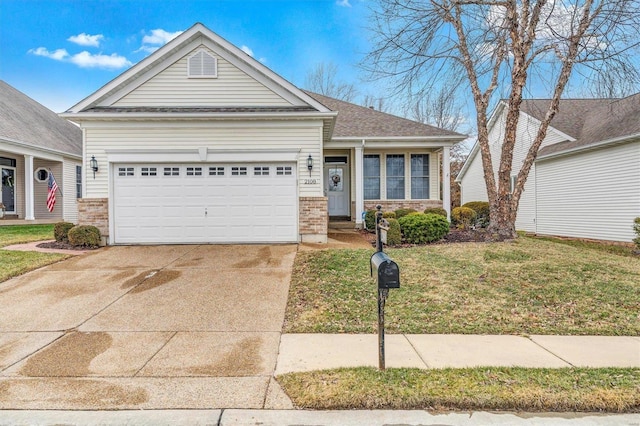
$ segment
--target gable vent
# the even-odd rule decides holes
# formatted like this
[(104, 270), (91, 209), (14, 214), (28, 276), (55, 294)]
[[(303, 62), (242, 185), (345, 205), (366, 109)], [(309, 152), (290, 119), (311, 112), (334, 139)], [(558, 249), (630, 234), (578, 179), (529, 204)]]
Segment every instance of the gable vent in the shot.
[(188, 78), (217, 78), (217, 58), (216, 58), (204, 51), (199, 51), (188, 59)]

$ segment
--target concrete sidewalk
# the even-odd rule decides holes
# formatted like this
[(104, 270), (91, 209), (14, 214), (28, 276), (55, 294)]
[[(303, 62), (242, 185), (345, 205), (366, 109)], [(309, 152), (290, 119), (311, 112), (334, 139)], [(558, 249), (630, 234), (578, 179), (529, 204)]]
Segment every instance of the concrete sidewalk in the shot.
[[(640, 367), (640, 336), (571, 336), (535, 335), (526, 337), (506, 335), (387, 335), (385, 340), (386, 364), (388, 368), (408, 367), (421, 368), (459, 368), (479, 366), (515, 366), (537, 368), (588, 367)], [(275, 374), (345, 367), (378, 366), (378, 335), (346, 334), (282, 334)]]

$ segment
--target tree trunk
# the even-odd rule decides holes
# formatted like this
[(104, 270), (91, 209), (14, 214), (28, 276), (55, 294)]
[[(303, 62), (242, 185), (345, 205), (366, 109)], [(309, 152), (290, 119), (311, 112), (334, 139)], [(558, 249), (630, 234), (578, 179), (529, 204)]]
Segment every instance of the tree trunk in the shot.
[(511, 200), (511, 194), (503, 194), (497, 198), (496, 202), (490, 204), (490, 223), (487, 230), (492, 236), (493, 240), (500, 241), (517, 238), (515, 224), (517, 207), (514, 210)]

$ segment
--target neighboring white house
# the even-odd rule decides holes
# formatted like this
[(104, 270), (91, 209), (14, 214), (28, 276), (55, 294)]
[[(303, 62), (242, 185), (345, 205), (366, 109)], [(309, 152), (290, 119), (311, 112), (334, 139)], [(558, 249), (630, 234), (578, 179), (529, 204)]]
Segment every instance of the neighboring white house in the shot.
[[(449, 148), (465, 136), (301, 90), (202, 25), (198, 23), (61, 115), (81, 125), (84, 137), (85, 191), (79, 205), (81, 223), (98, 225), (109, 244), (271, 242), (326, 241), (328, 216), (353, 219), (355, 228), (362, 225), (363, 210), (381, 202), (387, 209), (402, 205), (420, 207), (448, 205), (449, 185), (441, 186), (440, 160), (445, 164), (444, 174), (448, 176)], [(98, 162), (95, 175), (89, 164), (93, 158)]]
[[(6, 207), (1, 224), (16, 223), (15, 220), (55, 222), (62, 219), (75, 223), (77, 219), (77, 199), (81, 195), (82, 172), (82, 133), (79, 128), (4, 82), (0, 80), (0, 171), (2, 178), (0, 202)], [(52, 212), (48, 211), (46, 202), (47, 198), (49, 173), (52, 173), (60, 189), (56, 197), (56, 203)]]
[[(635, 237), (632, 227), (634, 218), (640, 216), (640, 93), (623, 99), (569, 99), (561, 101), (559, 112), (552, 122), (526, 183), (520, 202), (516, 223), (516, 229), (539, 234), (627, 242)], [(525, 100), (522, 105), (514, 151), (512, 176), (516, 177), (548, 106), (550, 100)], [(475, 145), (456, 180), (461, 186), (462, 203), (473, 201), (488, 201), (479, 150)], [(496, 174), (505, 127), (506, 105), (501, 102), (492, 116), (489, 126), (489, 139)]]

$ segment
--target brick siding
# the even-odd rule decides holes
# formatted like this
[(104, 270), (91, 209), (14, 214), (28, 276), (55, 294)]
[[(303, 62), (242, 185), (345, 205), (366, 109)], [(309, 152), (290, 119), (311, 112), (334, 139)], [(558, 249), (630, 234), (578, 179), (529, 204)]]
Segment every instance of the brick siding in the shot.
[(78, 210), (78, 223), (82, 225), (91, 225), (97, 227), (104, 238), (109, 236), (108, 198), (83, 198), (77, 200)]
[(302, 242), (326, 242), (327, 238), (328, 222), (328, 197), (299, 197), (299, 231)]
[(390, 211), (394, 211), (400, 208), (411, 208), (421, 212), (428, 208), (443, 208), (443, 203), (439, 200), (366, 200), (364, 204), (365, 211), (370, 210), (375, 210), (378, 204), (382, 205), (382, 212)]

